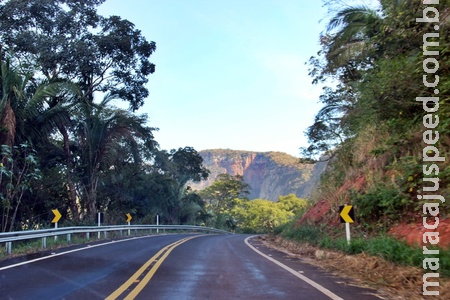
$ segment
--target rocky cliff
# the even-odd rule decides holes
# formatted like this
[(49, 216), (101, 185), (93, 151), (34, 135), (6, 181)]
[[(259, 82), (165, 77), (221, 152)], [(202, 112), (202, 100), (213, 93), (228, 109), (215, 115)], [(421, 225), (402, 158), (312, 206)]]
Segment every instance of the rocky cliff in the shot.
[(294, 194), (301, 198), (308, 198), (313, 191), (320, 177), (326, 166), (326, 163), (306, 164), (300, 164), (299, 159), (285, 153), (277, 152), (255, 152), (215, 149), (217, 150), (210, 150), (198, 151), (202, 157), (204, 166), (211, 171), (209, 179), (198, 184), (189, 184), (193, 189), (200, 190), (210, 185), (219, 174), (242, 175), (245, 181), (252, 187), (250, 199), (260, 198), (269, 200), (276, 201), (280, 195)]

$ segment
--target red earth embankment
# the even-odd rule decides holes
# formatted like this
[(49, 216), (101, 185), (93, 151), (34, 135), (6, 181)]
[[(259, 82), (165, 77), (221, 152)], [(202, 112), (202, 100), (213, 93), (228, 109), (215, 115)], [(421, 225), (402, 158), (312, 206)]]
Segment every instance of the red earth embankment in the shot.
[[(407, 223), (403, 222), (392, 227), (388, 232), (389, 235), (405, 241), (412, 246), (423, 246), (423, 236), (424, 232), (429, 232), (434, 231), (439, 232), (439, 246), (445, 249), (450, 249), (450, 219), (440, 218), (438, 226), (435, 230), (426, 229), (423, 225), (423, 219), (421, 216), (417, 216), (415, 221)], [(338, 214), (338, 205), (333, 205), (330, 201), (323, 199), (313, 206), (296, 222), (296, 226), (303, 224), (324, 225), (334, 227), (340, 225)], [(335, 199), (346, 199), (346, 195), (351, 190), (357, 191), (363, 189), (365, 185), (365, 176), (360, 176), (354, 180), (345, 182), (336, 192)], [(427, 222), (431, 225), (435, 222), (434, 218), (429, 217)]]

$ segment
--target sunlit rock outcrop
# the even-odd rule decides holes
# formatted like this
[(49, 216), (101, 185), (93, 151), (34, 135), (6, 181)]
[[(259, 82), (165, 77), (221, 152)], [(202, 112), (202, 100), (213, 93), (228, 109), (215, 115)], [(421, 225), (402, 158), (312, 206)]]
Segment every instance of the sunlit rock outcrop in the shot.
[(191, 183), (190, 185), (193, 189), (200, 190), (210, 185), (219, 174), (242, 175), (245, 181), (252, 187), (250, 199), (260, 198), (269, 200), (276, 201), (280, 195), (294, 194), (298, 197), (303, 198), (308, 198), (316, 186), (322, 173), (326, 166), (326, 162), (321, 162), (314, 164), (301, 164), (297, 158), (281, 152), (255, 152), (231, 150), (216, 149), (210, 150), (198, 151), (204, 160), (203, 164), (211, 173), (209, 179), (198, 184)]

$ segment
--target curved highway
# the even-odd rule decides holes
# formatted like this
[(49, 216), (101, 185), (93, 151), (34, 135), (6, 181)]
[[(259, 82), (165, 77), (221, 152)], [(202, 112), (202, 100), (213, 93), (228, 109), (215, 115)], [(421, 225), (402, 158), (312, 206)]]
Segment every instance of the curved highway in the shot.
[(62, 249), (56, 252), (43, 254), (39, 257), (27, 257), (0, 262), (0, 299), (172, 299), (176, 300), (191, 299), (312, 299), (316, 300), (327, 299), (378, 299), (375, 291), (352, 286), (348, 280), (335, 277), (307, 264), (302, 263), (301, 259), (292, 259), (279, 252), (264, 247), (257, 238), (246, 235), (178, 235), (158, 235)]

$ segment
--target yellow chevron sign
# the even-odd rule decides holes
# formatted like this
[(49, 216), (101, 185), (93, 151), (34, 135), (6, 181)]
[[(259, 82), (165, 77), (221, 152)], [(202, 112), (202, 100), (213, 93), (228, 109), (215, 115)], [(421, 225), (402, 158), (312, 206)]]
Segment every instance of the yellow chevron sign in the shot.
[(53, 209), (52, 211), (54, 215), (54, 217), (52, 221), (50, 222), (53, 223), (57, 223), (61, 217), (62, 216), (58, 210), (59, 209)]
[(341, 223), (354, 223), (354, 213), (353, 206), (349, 205), (344, 205), (346, 206), (340, 206), (340, 214)]
[(126, 215), (127, 217), (126, 223), (127, 221), (127, 223), (131, 221), (132, 219), (132, 217), (130, 213), (127, 213)]

